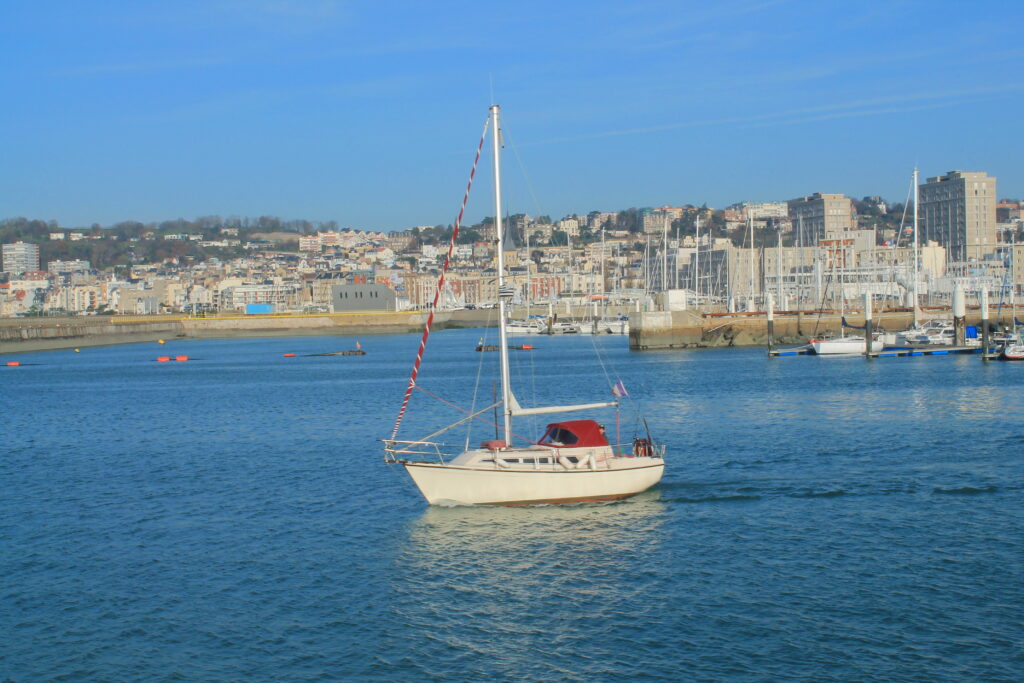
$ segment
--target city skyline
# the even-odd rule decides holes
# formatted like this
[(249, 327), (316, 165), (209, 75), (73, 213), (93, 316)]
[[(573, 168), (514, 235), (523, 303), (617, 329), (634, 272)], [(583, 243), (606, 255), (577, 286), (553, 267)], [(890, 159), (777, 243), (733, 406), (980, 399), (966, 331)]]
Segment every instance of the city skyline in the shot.
[[(0, 114), (0, 140), (7, 158), (0, 168), (0, 218), (22, 215), (76, 226), (218, 214), (335, 220), (343, 227), (390, 230), (452, 222), (491, 95), (503, 107), (507, 148), (504, 176), (508, 211), (558, 217), (573, 213), (689, 203), (720, 207), (741, 201), (784, 201), (822, 191), (905, 201), (914, 164), (923, 178), (955, 170), (984, 171), (997, 178), (999, 197), (1021, 195), (1020, 144), (1014, 111), (1024, 104), (1024, 50), (1014, 46), (1015, 27), (1024, 12), (1014, 3), (872, 3), (855, 8), (769, 1), (700, 5), (650, 1), (625, 7), (610, 3), (522, 4), (497, 11), (475, 5), (428, 8), (407, 2), (368, 6), (341, 2), (224, 2), (82, 7), (72, 3), (11, 7), (0, 33), (8, 47), (9, 66), (0, 76), (11, 105)], [(489, 214), (489, 173), (483, 174), (466, 216), (470, 224)]]

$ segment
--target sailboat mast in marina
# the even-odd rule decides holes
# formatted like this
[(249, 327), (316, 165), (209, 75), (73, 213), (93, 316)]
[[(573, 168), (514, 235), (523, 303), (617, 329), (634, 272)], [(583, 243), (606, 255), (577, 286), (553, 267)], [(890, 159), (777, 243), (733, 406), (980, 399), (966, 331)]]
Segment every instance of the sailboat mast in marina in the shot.
[(913, 325), (916, 329), (920, 325), (919, 314), (919, 250), (918, 234), (919, 220), (918, 216), (919, 206), (919, 185), (918, 168), (915, 166), (913, 173), (913, 246), (913, 289), (912, 293), (913, 301)]
[[(499, 349), (500, 401), (475, 412), (466, 410), (467, 416), (420, 440), (398, 440), (398, 432), (416, 382), (433, 318), (432, 312), (428, 317), (409, 383), (390, 439), (385, 439), (385, 460), (403, 467), (429, 504), (459, 504), (524, 505), (602, 501), (626, 498), (658, 484), (664, 471), (664, 446), (654, 442), (647, 430), (624, 451), (619, 444), (610, 444), (603, 425), (592, 419), (577, 419), (550, 423), (536, 442), (514, 432), (514, 417), (619, 408), (619, 399), (628, 395), (621, 380), (609, 388), (616, 400), (570, 405), (523, 407), (518, 403), (511, 384), (506, 324), (507, 311), (515, 290), (506, 283), (503, 244), (500, 151), (500, 111), (497, 105), (490, 107), (488, 127), (492, 138), (499, 303)], [(450, 456), (443, 454), (443, 444), (433, 440), (449, 429), (485, 415), (500, 404), (501, 415), (498, 434), (502, 436)], [(451, 238), (454, 246), (466, 201), (465, 197)], [(445, 260), (438, 286), (442, 287), (450, 258)], [(483, 138), (477, 151), (477, 161), (484, 142)]]

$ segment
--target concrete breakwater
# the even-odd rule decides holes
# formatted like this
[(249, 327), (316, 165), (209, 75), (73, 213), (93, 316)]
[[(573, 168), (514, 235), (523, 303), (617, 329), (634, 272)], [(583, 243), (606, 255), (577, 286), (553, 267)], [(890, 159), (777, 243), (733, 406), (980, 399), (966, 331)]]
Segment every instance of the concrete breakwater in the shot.
[[(637, 313), (630, 316), (629, 346), (633, 350), (649, 350), (679, 348), (710, 348), (734, 346), (764, 346), (768, 345), (767, 318), (764, 312), (746, 313), (704, 313), (688, 311), (653, 311)], [(838, 333), (842, 330), (842, 317), (838, 311), (776, 312), (774, 318), (774, 344), (778, 346), (806, 344), (810, 339)], [(909, 309), (874, 311), (873, 324), (875, 331), (902, 331), (913, 325), (913, 312)], [(920, 312), (920, 319), (924, 321), (936, 318), (952, 319), (949, 308), (929, 308)], [(990, 311), (989, 321), (1004, 326), (1012, 325), (1012, 317), (1009, 311)], [(864, 326), (863, 311), (851, 311), (844, 314), (849, 325)], [(980, 312), (976, 309), (966, 313), (966, 325), (980, 325)], [(848, 330), (846, 334), (857, 334), (857, 330)]]
[[(427, 316), (420, 312), (370, 312), (345, 314), (246, 316), (191, 318), (165, 315), (12, 319), (0, 319), (0, 354), (144, 342), (162, 339), (364, 334), (411, 332), (421, 330)], [(439, 313), (435, 318), (435, 327), (458, 326), (474, 326), (473, 321), (451, 321), (451, 314)]]
[[(421, 312), (368, 312), (362, 313), (191, 318), (169, 315), (44, 318), (0, 318), (0, 354), (155, 341), (161, 339), (412, 333), (422, 330), (428, 314)], [(634, 350), (767, 345), (767, 320), (764, 313), (705, 313), (690, 311), (629, 312), (630, 324), (629, 346)], [(774, 324), (776, 345), (800, 345), (813, 338), (838, 333), (842, 327), (839, 312), (776, 312)], [(492, 327), (497, 324), (497, 312), (493, 309), (437, 312), (433, 329)], [(909, 308), (874, 312), (875, 329), (898, 331), (911, 327), (913, 316)], [(921, 313), (922, 320), (951, 317), (950, 309), (928, 308)], [(1011, 313), (992, 311), (988, 319), (1003, 326), (1012, 324)], [(850, 324), (863, 325), (863, 312), (851, 311), (845, 315)], [(976, 309), (967, 312), (967, 325), (978, 325), (981, 313)], [(565, 317), (586, 315), (588, 310), (582, 308), (561, 314)], [(512, 315), (525, 315), (525, 311), (514, 311)]]
[[(382, 334), (417, 332), (422, 330), (428, 314), (422, 311), (372, 312), (318, 314), (240, 315), (195, 318), (176, 315), (120, 316), (71, 316), (56, 318), (0, 318), (0, 354), (143, 342), (175, 338), (212, 338), (323, 335)], [(436, 312), (432, 329), (493, 327), (497, 325), (498, 313), (495, 308)], [(591, 306), (558, 307), (554, 313), (563, 319), (575, 317), (585, 318), (594, 312)], [(510, 312), (511, 317), (525, 317), (529, 311), (524, 307), (518, 307)], [(546, 312), (535, 307), (533, 313)], [(615, 308), (616, 314), (628, 312)]]

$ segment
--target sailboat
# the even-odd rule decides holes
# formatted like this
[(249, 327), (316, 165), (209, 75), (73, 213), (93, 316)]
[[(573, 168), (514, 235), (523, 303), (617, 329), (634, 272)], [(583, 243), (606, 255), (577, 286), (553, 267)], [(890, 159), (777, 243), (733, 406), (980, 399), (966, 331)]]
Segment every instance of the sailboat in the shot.
[[(618, 408), (618, 400), (556, 406), (522, 407), (515, 397), (510, 380), (506, 309), (511, 303), (514, 288), (507, 286), (502, 252), (499, 106), (491, 106), (488, 119), (493, 145), (494, 192), (498, 269), (501, 400), (419, 441), (397, 440), (398, 430), (413, 390), (429, 333), (432, 316), (428, 318), (406, 394), (390, 439), (385, 439), (385, 460), (402, 466), (429, 504), (518, 505), (571, 503), (615, 500), (638, 494), (657, 484), (663, 476), (665, 446), (654, 442), (648, 429), (644, 437), (637, 437), (627, 452), (609, 442), (603, 426), (594, 419), (578, 419), (549, 423), (540, 439), (514, 445), (513, 419), (523, 416)], [(450, 459), (441, 454), (440, 444), (430, 441), (443, 431), (486, 413), (500, 405), (502, 438), (485, 441), (476, 448), (468, 448)], [(616, 400), (628, 394), (621, 380), (610, 388)], [(477, 151), (477, 161), (487, 135), (487, 126)], [(452, 239), (453, 244), (458, 232), (458, 220)]]
[[(816, 355), (833, 355), (864, 354), (868, 349), (868, 343), (863, 336), (846, 336), (845, 331), (847, 324), (845, 317), (845, 288), (842, 273), (840, 269), (839, 290), (840, 314), (841, 323), (839, 337), (815, 339), (810, 340), (811, 351)], [(884, 343), (876, 333), (870, 341), (870, 352), (880, 352), (884, 347)], [(833, 272), (835, 272), (837, 262), (840, 254), (837, 248), (832, 255)], [(843, 250), (843, 262), (845, 265), (845, 247), (840, 239), (839, 249)]]

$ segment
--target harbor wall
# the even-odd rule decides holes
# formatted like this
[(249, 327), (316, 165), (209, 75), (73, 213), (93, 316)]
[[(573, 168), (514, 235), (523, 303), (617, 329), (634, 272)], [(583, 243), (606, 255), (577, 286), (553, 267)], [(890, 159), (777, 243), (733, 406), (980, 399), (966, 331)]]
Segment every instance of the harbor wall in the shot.
[[(714, 348), (736, 346), (768, 346), (767, 317), (764, 312), (727, 314), (717, 313), (702, 313), (689, 311), (654, 311), (637, 313), (630, 316), (629, 346), (633, 350), (648, 350), (682, 348)], [(809, 312), (783, 312), (774, 314), (774, 346), (802, 345), (814, 338), (830, 335), (838, 335), (842, 329), (842, 317), (838, 311)], [(907, 308), (873, 312), (873, 326), (876, 331), (901, 331), (913, 326), (913, 312)], [(921, 322), (936, 318), (951, 320), (951, 310), (942, 308), (929, 308), (920, 313)], [(1007, 327), (1013, 324), (1009, 311), (997, 316), (995, 311), (990, 311), (989, 322)], [(848, 324), (864, 326), (864, 318), (862, 310), (845, 313)], [(967, 313), (966, 325), (981, 325), (980, 312), (976, 309)], [(847, 328), (847, 334), (855, 334), (859, 331)]]
[[(0, 354), (4, 354), (155, 341), (159, 339), (372, 334), (421, 332), (429, 314), (419, 311), (376, 311), (347, 313), (244, 315), (205, 317), (189, 317), (177, 315), (75, 316), (32, 318), (0, 318)], [(498, 318), (497, 308), (436, 312), (432, 329), (496, 327)], [(568, 307), (560, 305), (552, 311), (560, 318), (589, 316), (594, 308), (584, 305)], [(547, 313), (547, 307), (515, 307), (510, 313), (512, 318)], [(629, 313), (629, 309), (616, 307), (608, 313)]]
[[(0, 354), (4, 354), (145, 342), (161, 339), (413, 333), (421, 331), (428, 315), (422, 312), (363, 312), (338, 314), (232, 316), (200, 318), (161, 315), (131, 316), (42, 318), (0, 318)], [(765, 313), (704, 313), (688, 311), (629, 311), (630, 324), (629, 347), (634, 350), (768, 345)], [(840, 332), (841, 318), (838, 312), (781, 312), (775, 314), (775, 346), (805, 344), (812, 338)], [(494, 308), (436, 313), (432, 329), (494, 327), (497, 322), (497, 312)], [(910, 327), (914, 318), (910, 310), (902, 309), (874, 313), (875, 329), (898, 331)], [(991, 311), (989, 320), (1007, 328), (1013, 323), (1011, 313)], [(949, 309), (930, 308), (921, 313), (922, 320), (952, 317)], [(850, 324), (863, 325), (863, 313), (854, 310), (845, 316)], [(967, 325), (980, 325), (980, 313), (976, 308), (967, 312)], [(587, 313), (585, 306), (571, 311), (572, 316), (584, 317)], [(526, 309), (511, 312), (513, 317), (525, 317)]]
[[(162, 339), (371, 334), (388, 334), (421, 331), (427, 315), (421, 312), (380, 312), (371, 313), (300, 315), (273, 315), (191, 318), (161, 315), (145, 316), (117, 316), (90, 318), (76, 317), (52, 318), (10, 318), (0, 320), (0, 354), (18, 353), (156, 341)], [(460, 321), (452, 325), (449, 313), (437, 313), (434, 326), (437, 330), (448, 326), (475, 326), (472, 320)]]

